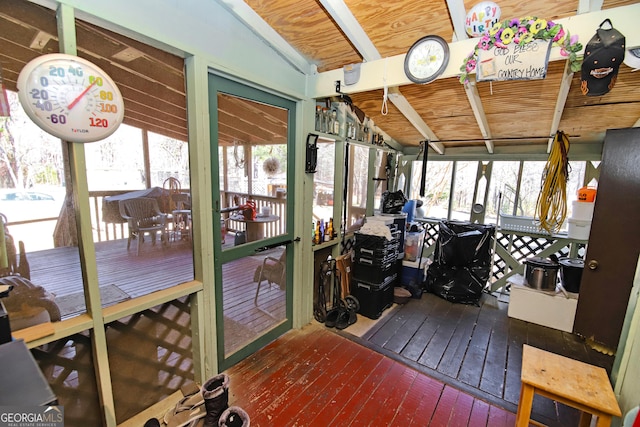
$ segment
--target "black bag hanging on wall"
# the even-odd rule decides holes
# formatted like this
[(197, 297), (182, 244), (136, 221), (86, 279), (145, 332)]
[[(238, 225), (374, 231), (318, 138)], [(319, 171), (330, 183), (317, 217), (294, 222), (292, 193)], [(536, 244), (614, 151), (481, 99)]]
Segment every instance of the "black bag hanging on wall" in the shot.
[(382, 204), (381, 209), (382, 213), (395, 214), (400, 213), (403, 207), (408, 200), (400, 189), (394, 192), (386, 191), (382, 194)]
[[(586, 45), (581, 71), (581, 90), (584, 96), (599, 96), (604, 95), (612, 89), (616, 81), (619, 67), (623, 62), (625, 54), (625, 36), (615, 29), (609, 19), (605, 19), (600, 25), (595, 34)], [(609, 29), (601, 28), (605, 23), (609, 24)]]

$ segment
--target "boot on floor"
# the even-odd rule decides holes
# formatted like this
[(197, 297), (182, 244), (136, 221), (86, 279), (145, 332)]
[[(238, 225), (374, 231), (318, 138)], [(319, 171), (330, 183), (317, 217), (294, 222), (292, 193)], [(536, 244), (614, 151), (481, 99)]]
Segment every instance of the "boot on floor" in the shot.
[(250, 419), (248, 415), (242, 408), (235, 406), (231, 406), (222, 413), (219, 420), (218, 427), (250, 427)]
[(228, 407), (228, 397), (229, 377), (225, 374), (221, 374), (213, 377), (203, 384), (201, 389), (206, 411), (204, 419), (203, 427), (218, 427), (218, 422), (222, 414)]

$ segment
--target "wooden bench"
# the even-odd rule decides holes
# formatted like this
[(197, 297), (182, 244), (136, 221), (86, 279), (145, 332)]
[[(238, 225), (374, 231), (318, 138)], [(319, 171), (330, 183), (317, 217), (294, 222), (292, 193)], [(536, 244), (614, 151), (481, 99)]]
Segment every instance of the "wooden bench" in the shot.
[[(537, 394), (578, 409), (582, 412), (580, 420), (580, 427), (590, 426), (592, 414), (598, 417), (596, 427), (610, 426), (612, 416), (621, 416), (621, 412), (605, 369), (591, 365), (526, 345), (524, 345), (523, 350), (521, 381), (522, 385), (517, 414), (516, 427), (524, 427), (529, 425), (533, 398)], [(536, 421), (531, 424), (539, 425)]]

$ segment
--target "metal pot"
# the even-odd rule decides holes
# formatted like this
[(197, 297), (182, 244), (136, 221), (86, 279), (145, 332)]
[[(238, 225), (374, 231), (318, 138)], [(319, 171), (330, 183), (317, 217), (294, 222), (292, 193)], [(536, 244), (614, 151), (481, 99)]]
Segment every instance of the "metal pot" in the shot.
[(561, 268), (560, 272), (561, 282), (567, 292), (579, 293), (581, 279), (584, 268), (584, 262), (582, 259), (566, 258), (561, 258), (559, 261)]
[(528, 286), (538, 290), (549, 291), (556, 291), (558, 271), (560, 267), (558, 263), (552, 260), (540, 257), (533, 257), (527, 259), (525, 262), (525, 275)]

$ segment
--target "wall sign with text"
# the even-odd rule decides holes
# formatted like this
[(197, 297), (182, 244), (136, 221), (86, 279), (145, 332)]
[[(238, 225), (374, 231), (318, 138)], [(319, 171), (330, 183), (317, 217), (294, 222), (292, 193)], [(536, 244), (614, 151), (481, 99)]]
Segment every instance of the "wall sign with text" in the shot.
[(533, 80), (546, 78), (549, 57), (551, 44), (551, 40), (546, 40), (536, 39), (527, 44), (521, 45), (513, 43), (499, 47), (494, 45), (488, 50), (480, 50), (478, 58), (476, 77), (477, 81)]

